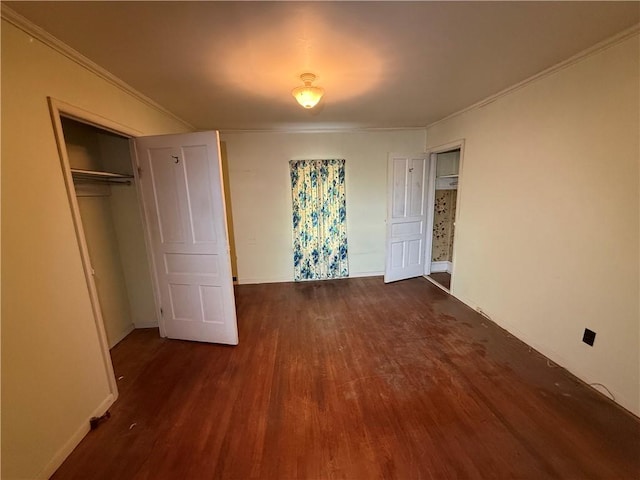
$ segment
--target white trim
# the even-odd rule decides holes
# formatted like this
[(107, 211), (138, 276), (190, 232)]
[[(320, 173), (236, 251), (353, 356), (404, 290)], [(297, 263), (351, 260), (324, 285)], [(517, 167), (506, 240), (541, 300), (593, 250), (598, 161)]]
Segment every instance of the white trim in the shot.
[(448, 294), (453, 296), (450, 290), (446, 288), (442, 285), (436, 281), (432, 278), (427, 275), (423, 275), (424, 278), (434, 285), (442, 290)]
[(436, 177), (436, 190), (457, 190), (458, 182), (457, 177), (453, 178)]
[(558, 63), (531, 76), (526, 79), (508, 87), (495, 94), (489, 96), (482, 100), (427, 125), (426, 128), (430, 128), (440, 123), (473, 110), (481, 108), (532, 83), (557, 72), (616, 45), (640, 33), (640, 23), (637, 24), (574, 55), (565, 60)]
[(76, 430), (60, 449), (54, 455), (37, 477), (38, 478), (50, 478), (82, 440), (90, 430), (90, 419), (94, 417), (100, 417), (108, 410), (115, 401), (114, 395), (109, 394), (92, 413), (91, 415), (78, 426)]
[[(462, 197), (464, 173), (464, 163), (465, 139), (459, 139), (443, 144), (426, 148), (431, 158), (439, 153), (447, 152), (451, 150), (460, 149), (458, 173), (458, 184), (456, 190), (456, 207), (454, 224), (459, 226), (459, 221), (462, 202)], [(433, 161), (433, 174), (429, 181), (433, 183), (432, 189), (434, 188), (432, 201), (428, 208), (430, 219), (427, 223), (427, 236), (433, 232), (433, 212), (435, 200), (435, 172), (436, 168), (435, 161)], [(452, 265), (450, 271), (451, 275), (450, 288), (446, 291), (454, 292), (455, 281), (456, 249), (457, 243), (454, 238), (453, 250), (451, 263)], [(427, 258), (432, 258), (432, 246), (430, 243)], [(427, 269), (425, 269), (425, 277), (431, 272)], [(431, 265), (427, 261), (425, 265)], [(456, 232), (460, 231), (456, 227)]]
[[(61, 117), (68, 117), (132, 139), (141, 133), (136, 130), (56, 99), (49, 97), (48, 102), (64, 180), (79, 248), (101, 352), (110, 392), (89, 418), (103, 415), (118, 397), (118, 390), (107, 338), (94, 279), (92, 272), (86, 239), (84, 235), (81, 219), (62, 128)], [(49, 478), (60, 466), (89, 431), (89, 419), (86, 419), (77, 429), (58, 452), (53, 457), (42, 471), (40, 478)], [(135, 328), (132, 324), (116, 343), (130, 333)], [(140, 188), (137, 176), (137, 169), (134, 168), (136, 188)], [(144, 222), (145, 238), (149, 227)], [(159, 315), (158, 303), (156, 299), (156, 314)], [(157, 323), (148, 322), (151, 326), (156, 327)], [(147, 221), (144, 215), (143, 222)]]
[[(319, 129), (299, 130), (290, 128), (276, 129), (219, 130), (220, 134), (233, 133), (343, 133), (409, 130), (425, 130), (439, 123), (477, 108), (480, 108), (543, 77), (547, 76), (624, 41), (640, 32), (640, 23), (629, 28), (582, 51), (575, 55), (528, 78), (484, 99), (425, 126), (403, 127), (357, 128), (345, 128), (333, 127), (325, 129)], [(173, 118), (191, 130), (196, 130), (194, 126), (160, 105), (105, 69), (13, 10), (5, 4), (0, 4), (0, 13), (1, 18), (54, 50), (89, 71), (150, 107)]]
[(152, 322), (136, 322), (134, 323), (135, 329), (144, 329), (155, 328), (159, 328), (159, 325), (157, 321), (156, 322), (150, 321)]
[(273, 278), (238, 278), (237, 285), (258, 284), (283, 283), (293, 283), (294, 281), (293, 277), (277, 277)]
[(350, 271), (348, 278), (362, 278), (369, 277), (384, 276), (384, 271), (374, 271), (372, 272), (363, 272), (351, 273)]
[(456, 206), (454, 220), (455, 231), (454, 235), (451, 261), (452, 265), (450, 270), (451, 276), (449, 291), (454, 292), (455, 281), (456, 277), (455, 270), (457, 251), (456, 245), (460, 242), (456, 242), (456, 236), (459, 236), (460, 229), (459, 228), (460, 213), (462, 209), (462, 190), (463, 192), (462, 184), (464, 177), (464, 166), (465, 142), (464, 139), (458, 141), (460, 151), (458, 169), (458, 184), (456, 190)]
[[(426, 147), (426, 151), (431, 154), (444, 153), (453, 150), (460, 149), (461, 151), (460, 162), (462, 161), (462, 151), (464, 147), (465, 139), (459, 139), (457, 140), (451, 141), (444, 144), (429, 147), (429, 146)], [(461, 176), (461, 163), (460, 163), (458, 175)]]
[[(74, 183), (70, 169), (70, 165), (62, 127), (61, 116), (69, 115), (80, 120), (86, 112), (49, 97), (48, 102), (63, 175), (77, 240), (92, 310), (100, 347), (103, 364), (109, 385), (111, 395), (117, 400), (118, 390), (109, 349), (107, 337), (92, 269), (87, 243), (82, 224)], [(87, 120), (93, 124), (98, 120), (97, 116), (89, 114)], [(117, 131), (116, 127), (111, 131)]]
[(450, 261), (434, 261), (432, 262), (431, 263), (431, 273), (439, 273), (443, 272), (450, 273), (452, 272), (452, 262)]
[[(239, 277), (235, 284), (236, 285), (262, 284), (279, 283), (301, 283), (294, 281), (293, 277), (281, 277), (259, 278), (251, 277), (247, 278)], [(384, 276), (384, 271), (373, 271), (371, 272), (358, 272), (356, 273), (350, 272), (348, 276), (334, 279), (310, 280), (311, 281), (338, 280), (352, 278), (371, 277)]]
[(293, 277), (287, 277), (265, 278), (244, 278), (238, 277), (237, 285), (258, 284), (269, 283), (289, 283), (294, 282)]
[[(528, 334), (519, 329), (514, 325), (508, 323), (504, 323), (492, 315), (487, 314), (476, 302), (466, 297), (462, 297), (449, 292), (449, 293), (464, 305), (505, 331), (509, 334), (533, 349), (547, 359), (553, 362), (560, 368), (565, 370), (596, 392), (609, 400), (613, 401), (619, 406), (636, 417), (639, 417), (638, 403), (636, 399), (630, 399), (612, 386), (607, 387), (615, 396), (615, 401), (608, 396), (603, 394), (601, 390), (594, 387), (593, 383), (602, 381), (598, 374), (590, 369), (583, 370), (583, 365), (577, 365), (575, 360), (565, 356), (559, 352), (537, 342)], [(426, 278), (436, 285), (439, 285), (428, 277)], [(580, 370), (584, 371), (584, 373), (576, 373)]]
[(141, 136), (142, 132), (131, 127), (114, 121), (100, 115), (52, 97), (47, 97), (51, 106), (55, 107), (60, 116), (68, 118), (93, 126), (102, 130), (108, 131), (124, 137), (131, 138)]
[(165, 115), (169, 116), (182, 124), (190, 130), (195, 130), (194, 126), (163, 107), (102, 67), (89, 59), (76, 50), (72, 48), (43, 29), (30, 21), (3, 3), (0, 11), (2, 19), (6, 21), (35, 39), (107, 82), (141, 102)]
[(162, 338), (167, 337), (162, 320), (162, 313), (160, 288), (157, 280), (155, 259), (153, 253), (153, 245), (150, 228), (151, 223), (148, 217), (145, 205), (143, 199), (142, 185), (140, 179), (142, 171), (134, 137), (131, 137), (129, 141), (130, 149), (132, 156), (132, 161), (138, 201), (138, 205), (143, 225), (144, 235), (145, 249), (150, 270), (150, 276), (154, 299), (154, 303), (156, 315), (156, 323), (159, 329), (159, 333)]
[(271, 133), (291, 134), (344, 133), (368, 133), (383, 132), (406, 131), (424, 131), (426, 141), (426, 126), (414, 126), (412, 127), (360, 127), (342, 128), (334, 127), (322, 128), (298, 129), (290, 127), (286, 127), (281, 129), (276, 128), (266, 129), (235, 129), (219, 130), (220, 135), (229, 134)]
[(424, 256), (425, 260), (424, 265), (424, 275), (429, 275), (431, 272), (431, 264), (433, 245), (433, 231), (435, 200), (435, 188), (436, 166), (436, 154), (432, 152), (428, 152), (429, 170), (426, 181), (428, 182), (425, 194), (427, 196), (426, 203), (426, 212), (427, 212), (425, 224), (425, 247)]

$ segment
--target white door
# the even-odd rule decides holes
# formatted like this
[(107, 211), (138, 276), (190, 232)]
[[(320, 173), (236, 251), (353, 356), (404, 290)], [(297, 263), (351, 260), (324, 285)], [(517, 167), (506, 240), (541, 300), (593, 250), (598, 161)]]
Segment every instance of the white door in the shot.
[(388, 203), (386, 249), (385, 283), (420, 276), (425, 272), (426, 210), (426, 197), (425, 192), (428, 169), (428, 155), (424, 153), (412, 155), (402, 155), (390, 154), (388, 160)]
[(221, 169), (218, 132), (195, 133), (136, 138), (134, 142), (144, 210), (148, 228), (160, 311), (160, 330), (162, 335), (170, 338), (228, 344), (238, 344), (236, 315)]

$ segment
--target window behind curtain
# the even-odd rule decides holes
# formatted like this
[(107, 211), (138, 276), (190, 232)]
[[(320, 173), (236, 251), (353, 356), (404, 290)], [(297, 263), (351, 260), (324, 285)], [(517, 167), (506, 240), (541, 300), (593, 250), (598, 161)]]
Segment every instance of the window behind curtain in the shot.
[(345, 175), (345, 159), (329, 159), (327, 160), (298, 160), (290, 161), (290, 170), (292, 190), (293, 215), (294, 281), (348, 277), (346, 221)]

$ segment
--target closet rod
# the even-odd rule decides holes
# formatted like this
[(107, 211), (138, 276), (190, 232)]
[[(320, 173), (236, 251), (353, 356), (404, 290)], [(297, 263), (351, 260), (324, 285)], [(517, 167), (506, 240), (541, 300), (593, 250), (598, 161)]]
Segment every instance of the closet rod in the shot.
[(95, 183), (122, 184), (130, 185), (133, 178), (133, 175), (120, 174), (108, 172), (95, 171), (76, 169), (70, 169), (74, 180), (75, 181), (86, 183), (90, 182)]
[(119, 180), (114, 179), (110, 180), (106, 179), (88, 178), (82, 178), (74, 177), (74, 184), (97, 184), (120, 185), (132, 185), (132, 180), (118, 179)]

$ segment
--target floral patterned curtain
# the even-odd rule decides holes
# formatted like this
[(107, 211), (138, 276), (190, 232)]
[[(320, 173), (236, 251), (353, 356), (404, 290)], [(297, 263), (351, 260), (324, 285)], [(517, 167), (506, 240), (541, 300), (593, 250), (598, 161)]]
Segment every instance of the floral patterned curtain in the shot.
[(290, 169), (292, 189), (293, 215), (294, 277), (295, 281), (348, 277), (346, 222), (345, 175), (345, 159), (331, 159), (329, 160), (299, 160), (290, 162)]

